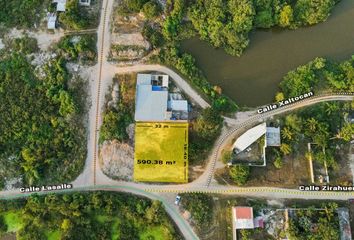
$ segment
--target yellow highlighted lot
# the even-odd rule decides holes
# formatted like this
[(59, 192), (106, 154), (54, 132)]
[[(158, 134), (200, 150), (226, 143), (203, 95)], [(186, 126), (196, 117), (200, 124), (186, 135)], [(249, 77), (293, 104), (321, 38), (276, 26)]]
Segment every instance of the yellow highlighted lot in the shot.
[(150, 123), (152, 122), (137, 122), (135, 129), (135, 146), (134, 169), (134, 181), (151, 182), (168, 182), (183, 183), (188, 182), (188, 123), (160, 122)]

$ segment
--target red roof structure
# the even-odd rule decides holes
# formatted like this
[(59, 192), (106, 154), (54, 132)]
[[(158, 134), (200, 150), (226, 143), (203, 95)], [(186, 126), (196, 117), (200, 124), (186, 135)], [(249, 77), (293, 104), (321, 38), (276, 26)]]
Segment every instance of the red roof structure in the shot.
[(234, 218), (235, 226), (236, 229), (252, 229), (254, 228), (253, 209), (252, 207), (233, 207), (233, 210), (232, 208)]

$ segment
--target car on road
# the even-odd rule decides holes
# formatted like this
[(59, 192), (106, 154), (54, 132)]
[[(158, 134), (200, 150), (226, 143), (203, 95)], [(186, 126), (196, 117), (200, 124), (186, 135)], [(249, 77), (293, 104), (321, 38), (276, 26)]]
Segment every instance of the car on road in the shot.
[(181, 198), (181, 196), (179, 195), (177, 195), (175, 201), (175, 205), (179, 205)]

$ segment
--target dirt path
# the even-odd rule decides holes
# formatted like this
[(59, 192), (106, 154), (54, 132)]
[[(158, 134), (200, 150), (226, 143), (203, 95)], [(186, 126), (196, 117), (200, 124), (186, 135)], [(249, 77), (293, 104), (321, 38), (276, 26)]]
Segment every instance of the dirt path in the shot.
[(98, 163), (98, 143), (99, 129), (102, 121), (101, 116), (102, 109), (104, 102), (105, 95), (112, 81), (115, 71), (107, 61), (107, 57), (110, 46), (110, 38), (109, 25), (110, 15), (113, 9), (114, 0), (104, 0), (102, 4), (102, 9), (100, 23), (98, 29), (97, 47), (98, 55), (98, 62), (89, 73), (91, 105), (89, 111), (89, 123), (87, 149), (87, 157), (83, 173), (72, 183), (76, 186), (90, 186), (95, 184), (97, 175), (102, 180), (108, 180), (108, 177), (101, 172)]

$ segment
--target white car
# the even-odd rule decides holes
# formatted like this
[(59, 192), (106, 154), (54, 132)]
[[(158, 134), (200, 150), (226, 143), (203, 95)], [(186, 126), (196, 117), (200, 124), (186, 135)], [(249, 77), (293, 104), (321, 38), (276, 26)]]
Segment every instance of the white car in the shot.
[(179, 205), (181, 198), (181, 196), (177, 195), (175, 201), (175, 205)]

